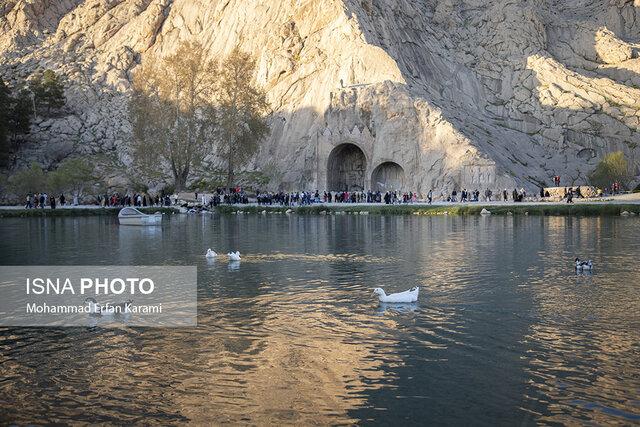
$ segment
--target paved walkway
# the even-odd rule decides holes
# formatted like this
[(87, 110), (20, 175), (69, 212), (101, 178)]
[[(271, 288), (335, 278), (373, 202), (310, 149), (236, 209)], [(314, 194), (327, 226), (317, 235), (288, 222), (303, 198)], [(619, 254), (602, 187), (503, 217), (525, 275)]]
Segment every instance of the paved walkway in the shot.
[[(537, 201), (521, 202), (516, 203), (511, 201), (504, 202), (500, 201), (496, 201), (484, 202), (486, 201), (460, 203), (444, 202), (437, 201), (432, 204), (434, 206), (462, 206), (467, 205), (498, 206), (508, 206), (512, 205), (519, 206), (538, 206), (563, 205), (567, 202), (541, 202)], [(603, 203), (606, 204), (640, 204), (640, 193), (626, 194), (601, 198), (587, 199), (574, 199), (575, 204)], [(379, 206), (383, 203), (319, 203), (328, 206), (338, 207), (355, 206)], [(69, 205), (65, 206), (57, 206), (56, 209), (102, 209), (102, 207), (97, 205), (84, 205), (72, 206)], [(23, 205), (17, 206), (0, 206), (0, 209), (24, 209)], [(416, 202), (408, 205), (417, 206), (427, 206), (427, 202)], [(243, 206), (256, 206), (258, 203), (251, 203)], [(51, 209), (48, 205), (45, 209)], [(275, 204), (271, 206), (279, 206)], [(153, 206), (148, 207), (153, 209)]]

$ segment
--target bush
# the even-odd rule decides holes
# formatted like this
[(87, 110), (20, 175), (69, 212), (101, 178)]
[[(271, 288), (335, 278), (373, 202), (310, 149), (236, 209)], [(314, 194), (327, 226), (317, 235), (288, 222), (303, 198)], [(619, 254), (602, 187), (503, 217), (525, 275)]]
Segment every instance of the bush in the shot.
[(30, 168), (21, 170), (9, 177), (9, 188), (15, 193), (19, 195), (25, 195), (29, 193), (39, 192), (44, 190), (46, 185), (46, 176), (44, 170), (35, 162), (31, 164)]
[(162, 190), (162, 193), (166, 195), (171, 195), (175, 193), (175, 186), (171, 184), (168, 184), (170, 185), (166, 185)]
[(78, 158), (64, 160), (56, 170), (47, 174), (47, 187), (50, 191), (55, 193), (68, 191), (79, 196), (81, 196), (85, 188), (94, 184), (97, 181), (93, 174), (94, 170), (93, 166), (86, 160)]
[(8, 189), (15, 194), (21, 197), (27, 194), (46, 191), (53, 193), (68, 192), (81, 196), (85, 189), (95, 184), (98, 180), (93, 174), (94, 168), (87, 160), (79, 158), (64, 160), (55, 171), (45, 172), (37, 163), (33, 163), (28, 169), (19, 170), (8, 178)]
[(622, 187), (626, 189), (630, 178), (628, 163), (622, 150), (606, 154), (594, 171), (589, 176), (590, 183), (599, 188), (605, 188), (611, 185), (615, 182), (619, 182)]
[(191, 183), (188, 187), (187, 190), (191, 192), (204, 192), (211, 191), (216, 188), (224, 186), (224, 182), (222, 179), (208, 178), (201, 178)]

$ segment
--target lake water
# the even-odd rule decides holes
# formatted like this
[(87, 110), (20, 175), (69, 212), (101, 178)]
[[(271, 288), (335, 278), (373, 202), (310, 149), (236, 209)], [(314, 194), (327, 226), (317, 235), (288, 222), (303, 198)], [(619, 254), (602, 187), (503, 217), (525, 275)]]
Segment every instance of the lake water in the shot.
[[(0, 264), (11, 265), (198, 265), (198, 327), (193, 329), (95, 328), (0, 328), (0, 424), (35, 422), (177, 423), (414, 424), (534, 425), (540, 423), (640, 424), (640, 220), (633, 218), (344, 216), (173, 216), (160, 228), (119, 227), (115, 218), (0, 219)], [(421, 286), (419, 303), (403, 308), (379, 306), (370, 291), (377, 286), (393, 292)], [(208, 263), (203, 255), (209, 246), (219, 252), (238, 250), (244, 255), (238, 269), (231, 269), (224, 258)], [(592, 275), (576, 275), (571, 266), (575, 255), (593, 258), (596, 268)]]

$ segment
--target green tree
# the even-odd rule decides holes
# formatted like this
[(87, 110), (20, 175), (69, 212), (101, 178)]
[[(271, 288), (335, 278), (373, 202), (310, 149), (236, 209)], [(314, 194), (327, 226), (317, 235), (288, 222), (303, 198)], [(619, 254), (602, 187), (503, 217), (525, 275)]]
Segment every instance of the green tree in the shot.
[(0, 174), (0, 199), (4, 197), (7, 193), (7, 190), (9, 186), (8, 176), (4, 174)]
[(9, 124), (13, 140), (15, 141), (18, 135), (28, 133), (30, 129), (32, 106), (31, 98), (28, 90), (24, 89), (19, 91), (17, 95), (11, 99), (11, 107), (9, 119)]
[(236, 169), (244, 164), (257, 150), (260, 142), (269, 132), (267, 117), (270, 108), (264, 90), (256, 85), (252, 81), (255, 70), (255, 60), (248, 54), (236, 47), (224, 61), (221, 70), (220, 84), (218, 92), (218, 117), (220, 128), (220, 153), (227, 163), (227, 188), (232, 188)]
[(18, 171), (9, 177), (9, 186), (13, 192), (20, 195), (42, 191), (45, 189), (46, 183), (46, 177), (44, 171), (35, 161), (28, 169), (23, 169)]
[(11, 100), (9, 88), (5, 85), (4, 81), (0, 78), (0, 166), (6, 166), (9, 158), (10, 145), (9, 144), (9, 120), (11, 108)]
[(619, 182), (625, 189), (630, 178), (628, 163), (624, 154), (622, 151), (617, 151), (605, 155), (593, 172), (589, 175), (589, 179), (592, 185), (601, 188), (609, 187), (613, 182)]
[(45, 95), (44, 86), (42, 81), (43, 77), (42, 73), (37, 72), (29, 77), (28, 84), (28, 89), (32, 97), (32, 111), (33, 115), (36, 116), (42, 107), (42, 101)]
[(59, 76), (53, 71), (48, 69), (41, 73), (37, 73), (32, 76), (29, 83), (29, 88), (34, 97), (36, 112), (44, 113), (49, 116), (54, 112), (61, 109), (65, 105), (66, 101), (64, 93), (64, 86)]
[(10, 155), (12, 149), (18, 141), (18, 135), (28, 133), (30, 129), (30, 125), (31, 103), (29, 93), (26, 89), (19, 92), (16, 97), (12, 96), (11, 90), (0, 78), (0, 166), (8, 166)]
[(175, 54), (159, 61), (146, 62), (134, 76), (133, 83), (134, 92), (128, 107), (133, 129), (133, 155), (135, 163), (145, 175), (161, 177), (166, 166), (170, 169), (174, 180), (176, 191), (184, 189), (192, 168), (200, 163), (205, 154), (205, 147), (212, 142), (215, 128), (215, 113), (214, 100), (217, 70), (217, 63), (206, 58), (206, 50), (196, 43), (185, 42), (179, 46)]
[(85, 189), (95, 184), (98, 180), (94, 174), (94, 167), (88, 160), (81, 158), (73, 158), (61, 162), (57, 169), (47, 174), (47, 187), (52, 193), (70, 192), (74, 195), (81, 197)]

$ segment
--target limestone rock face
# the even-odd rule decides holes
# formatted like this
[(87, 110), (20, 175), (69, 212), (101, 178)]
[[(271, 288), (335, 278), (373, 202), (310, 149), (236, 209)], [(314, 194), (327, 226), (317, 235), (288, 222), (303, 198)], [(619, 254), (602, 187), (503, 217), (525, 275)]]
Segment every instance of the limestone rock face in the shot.
[[(6, 0), (0, 7), (0, 72), (5, 80), (23, 78), (38, 68), (51, 68), (65, 75), (68, 107), (63, 117), (35, 122), (29, 143), (22, 147), (15, 168), (36, 159), (47, 167), (74, 153), (105, 153), (124, 168), (131, 164), (130, 148), (131, 130), (126, 110), (132, 72), (142, 61), (172, 54), (182, 40), (196, 40), (206, 48), (211, 58), (221, 58), (237, 45), (257, 57), (256, 81), (265, 86), (273, 109), (271, 134), (247, 168), (271, 173), (273, 186), (285, 189), (398, 188), (425, 193), (428, 189), (534, 187), (549, 183), (553, 175), (561, 175), (565, 184), (582, 184), (604, 153), (623, 149), (639, 174), (640, 78), (640, 8), (630, 0), (97, 0)], [(211, 155), (212, 167), (219, 160)]]

